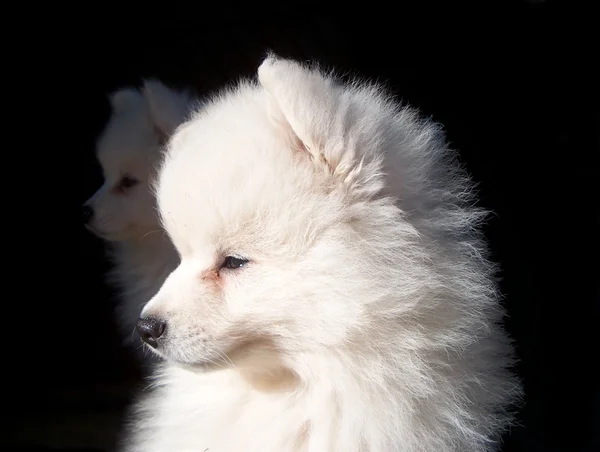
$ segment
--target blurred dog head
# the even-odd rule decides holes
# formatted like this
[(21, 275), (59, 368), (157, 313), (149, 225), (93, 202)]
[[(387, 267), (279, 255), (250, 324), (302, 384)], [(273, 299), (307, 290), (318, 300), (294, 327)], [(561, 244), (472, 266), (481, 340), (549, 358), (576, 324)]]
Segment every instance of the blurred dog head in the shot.
[(102, 168), (105, 183), (84, 203), (82, 214), (86, 227), (96, 235), (108, 241), (121, 241), (140, 237), (147, 233), (160, 227), (152, 187), (163, 144), (185, 118), (190, 108), (191, 97), (188, 92), (176, 92), (157, 80), (146, 80), (140, 90), (132, 88), (121, 89), (110, 96), (112, 114), (97, 143), (97, 158)]

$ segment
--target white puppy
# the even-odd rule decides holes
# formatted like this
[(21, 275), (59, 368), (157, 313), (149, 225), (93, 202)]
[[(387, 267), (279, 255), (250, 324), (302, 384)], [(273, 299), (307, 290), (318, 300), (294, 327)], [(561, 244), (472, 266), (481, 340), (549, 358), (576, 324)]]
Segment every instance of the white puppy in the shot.
[(97, 158), (104, 174), (104, 183), (98, 190), (83, 206), (83, 219), (87, 228), (109, 243), (112, 258), (115, 264), (110, 276), (112, 281), (122, 290), (122, 298), (118, 308), (118, 321), (127, 343), (140, 348), (139, 336), (134, 332), (142, 307), (159, 289), (167, 276), (177, 265), (179, 261), (177, 254), (161, 226), (156, 209), (156, 202), (151, 187), (160, 161), (162, 144), (187, 115), (190, 107), (191, 97), (189, 93), (171, 90), (158, 80), (146, 80), (141, 90), (130, 88), (121, 89), (110, 96), (112, 114), (97, 143)]
[(173, 135), (157, 184), (158, 203), (164, 226), (183, 260), (145, 307), (138, 326), (149, 347), (166, 360), (153, 390), (140, 400), (124, 449), (131, 452), (284, 452), (288, 451), (335, 452), (489, 451), (497, 448), (500, 434), (512, 420), (508, 410), (520, 394), (520, 385), (509, 370), (513, 352), (500, 324), (503, 316), (478, 223), (485, 213), (473, 207), (473, 186), (459, 166), (437, 126), (394, 104), (380, 89), (364, 84), (341, 85), (324, 72), (270, 56), (258, 69), (258, 83), (244, 82), (216, 97)]

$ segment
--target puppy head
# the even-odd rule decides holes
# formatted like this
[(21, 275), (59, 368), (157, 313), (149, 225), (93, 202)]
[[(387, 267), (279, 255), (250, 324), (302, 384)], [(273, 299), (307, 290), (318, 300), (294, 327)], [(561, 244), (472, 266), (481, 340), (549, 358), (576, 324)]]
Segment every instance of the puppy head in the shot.
[(117, 241), (138, 238), (160, 226), (155, 207), (156, 203), (151, 188), (160, 156), (161, 146), (184, 119), (187, 113), (190, 100), (188, 94), (172, 91), (159, 81), (146, 80), (142, 89), (121, 89), (110, 96), (112, 114), (97, 143), (97, 158), (102, 168), (105, 183), (84, 203), (83, 214), (86, 227), (98, 236), (110, 241)]
[(142, 333), (155, 352), (169, 360), (190, 364), (231, 361), (238, 367), (268, 368), (271, 363), (284, 361), (290, 366), (302, 354), (344, 346), (371, 332), (370, 305), (385, 297), (389, 270), (400, 258), (387, 251), (388, 235), (396, 233), (398, 210), (382, 193), (381, 146), (383, 142), (381, 118), (389, 114), (372, 88), (343, 87), (322, 72), (270, 56), (260, 65), (257, 85), (246, 83), (220, 95), (173, 135), (157, 181), (158, 206), (165, 228), (181, 256), (181, 263), (142, 312), (141, 321), (151, 326)]

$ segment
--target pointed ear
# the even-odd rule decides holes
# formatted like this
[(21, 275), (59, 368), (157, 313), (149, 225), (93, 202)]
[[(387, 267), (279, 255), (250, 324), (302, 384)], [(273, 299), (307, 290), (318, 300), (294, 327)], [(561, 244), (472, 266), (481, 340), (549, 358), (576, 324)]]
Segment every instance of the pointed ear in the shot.
[(190, 92), (186, 91), (176, 91), (171, 89), (160, 81), (155, 79), (148, 79), (143, 82), (142, 92), (148, 104), (151, 119), (160, 138), (165, 139), (169, 137), (175, 130), (186, 118), (190, 109), (192, 97)]
[(132, 108), (139, 105), (143, 102), (143, 97), (139, 91), (133, 88), (124, 88), (109, 94), (109, 100), (112, 110), (116, 113), (120, 113), (124, 111)]
[(381, 111), (379, 100), (373, 88), (356, 88), (352, 86), (343, 86), (332, 77), (315, 68), (310, 68), (293, 61), (279, 58), (270, 54), (257, 69), (259, 82), (269, 95), (269, 108), (271, 117), (296, 150), (308, 153), (318, 170), (329, 173), (340, 183), (349, 188), (371, 184), (371, 189), (379, 190), (382, 184), (379, 179), (381, 163), (377, 153), (379, 135), (377, 113)]

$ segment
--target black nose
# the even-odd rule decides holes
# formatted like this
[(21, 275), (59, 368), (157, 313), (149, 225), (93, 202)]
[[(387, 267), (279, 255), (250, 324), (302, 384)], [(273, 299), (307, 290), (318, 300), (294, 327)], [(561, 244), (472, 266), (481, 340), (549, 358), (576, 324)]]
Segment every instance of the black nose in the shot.
[(166, 322), (153, 318), (140, 318), (137, 323), (137, 329), (143, 341), (154, 348), (158, 347), (157, 341), (164, 332), (166, 326)]
[(85, 224), (89, 223), (93, 217), (94, 213), (93, 208), (87, 205), (82, 206), (82, 219), (84, 223)]

